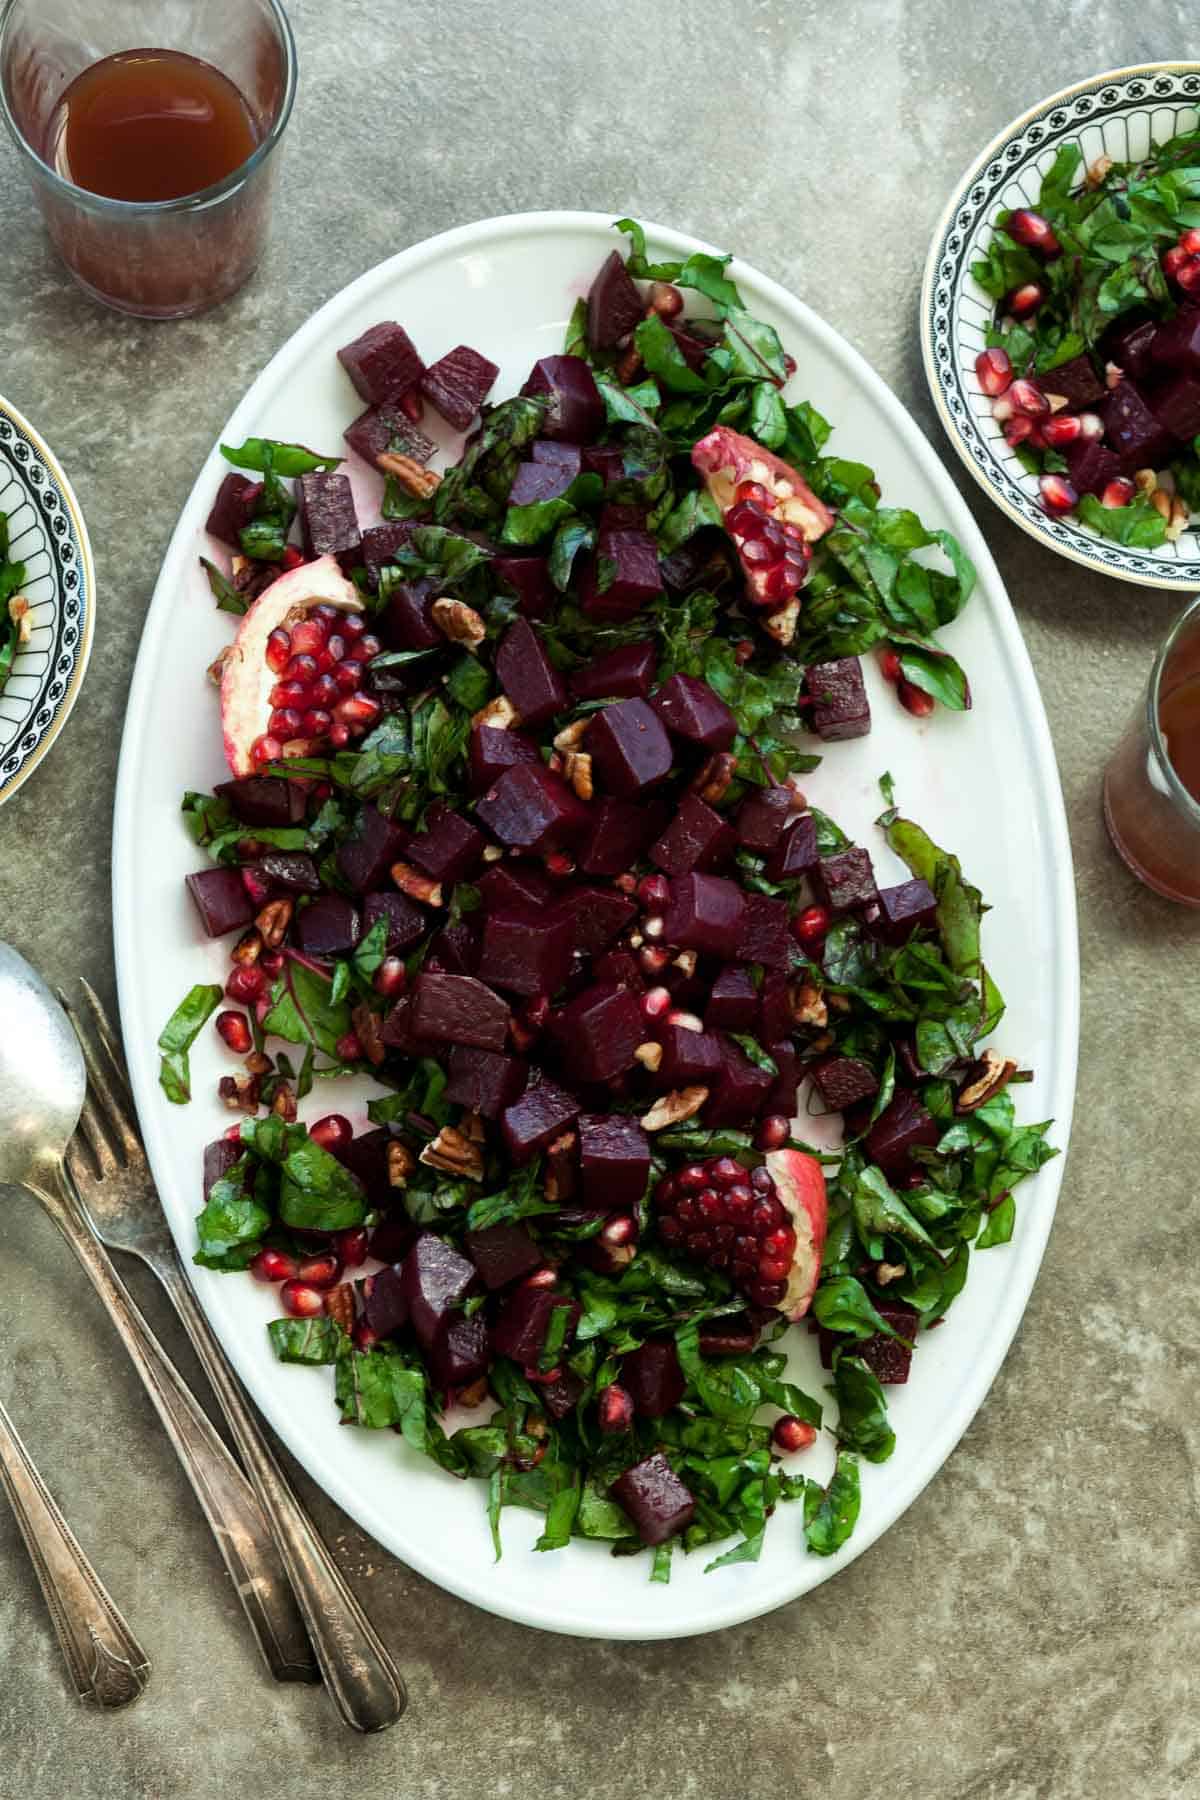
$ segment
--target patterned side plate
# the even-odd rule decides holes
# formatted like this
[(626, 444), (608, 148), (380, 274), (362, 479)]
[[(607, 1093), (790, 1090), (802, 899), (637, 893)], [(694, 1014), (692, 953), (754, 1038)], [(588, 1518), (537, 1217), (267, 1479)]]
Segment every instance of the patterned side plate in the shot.
[(18, 651), (8, 681), (0, 691), (0, 803), (9, 798), (47, 752), (66, 721), (82, 683), (92, 644), (95, 601), (95, 577), (86, 526), (72, 490), (50, 449), (19, 412), (0, 397), (0, 510), (8, 515), (11, 557), (25, 562), (27, 574), (23, 592), (31, 603), (32, 634), (29, 643)]
[(934, 234), (924, 276), (921, 303), (921, 337), (926, 372), (933, 398), (951, 441), (980, 486), (1021, 527), (1059, 553), (1104, 574), (1155, 587), (1194, 590), (1200, 585), (1200, 531), (1193, 529), (1155, 550), (1128, 549), (1104, 539), (1072, 518), (1050, 519), (1040, 506), (1036, 477), (1027, 474), (1007, 444), (976, 378), (975, 359), (984, 344), (994, 305), (969, 274), (972, 262), (981, 259), (1001, 211), (1037, 203), (1041, 180), (1063, 142), (1078, 141), (1086, 165), (1106, 154), (1119, 161), (1140, 158), (1152, 145), (1200, 125), (1200, 63), (1161, 63), (1109, 72), (1056, 94), (1010, 125), (992, 142), (961, 180)]

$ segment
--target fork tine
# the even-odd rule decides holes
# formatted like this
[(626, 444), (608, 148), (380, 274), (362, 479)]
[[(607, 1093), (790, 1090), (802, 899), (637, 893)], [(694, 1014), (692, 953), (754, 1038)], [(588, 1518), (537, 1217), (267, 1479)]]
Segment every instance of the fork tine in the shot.
[(84, 1100), (77, 1131), (68, 1149), (80, 1140), (85, 1143), (101, 1180), (113, 1175), (118, 1169), (126, 1166), (124, 1157), (118, 1157), (107, 1123), (90, 1086)]
[(122, 1047), (99, 998), (85, 976), (80, 976), (79, 983), (86, 1000), (96, 1032), (113, 1067), (121, 1082), (123, 1091), (132, 1107), (132, 1093)]
[(101, 1063), (68, 998), (59, 989), (59, 997), (80, 1046), (87, 1072), (89, 1092), (93, 1098), (94, 1110), (112, 1147), (121, 1151), (123, 1164), (143, 1155), (141, 1144), (136, 1129), (130, 1121), (126, 1106)]

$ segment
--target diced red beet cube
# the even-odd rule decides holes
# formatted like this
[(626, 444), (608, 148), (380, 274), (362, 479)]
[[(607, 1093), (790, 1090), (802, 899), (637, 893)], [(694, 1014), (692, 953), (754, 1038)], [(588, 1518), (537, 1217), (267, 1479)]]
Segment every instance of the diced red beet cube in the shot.
[(821, 1098), (827, 1108), (840, 1112), (860, 1101), (870, 1099), (878, 1092), (879, 1085), (878, 1078), (868, 1063), (859, 1058), (833, 1055), (810, 1065), (808, 1071)]
[(595, 445), (583, 449), (583, 472), (598, 474), (607, 488), (624, 479), (625, 468), (623, 452), (617, 445)]
[(446, 925), (430, 939), (428, 951), (423, 966), (429, 972), (476, 975), (478, 948), (471, 925), (465, 919)]
[(810, 713), (810, 723), (816, 734), (829, 742), (864, 736), (870, 731), (870, 711), (859, 658), (847, 657), (808, 667), (806, 674), (806, 689), (813, 703)]
[(437, 449), (435, 443), (416, 427), (398, 407), (385, 405), (369, 408), (357, 417), (342, 435), (351, 449), (372, 467), (376, 467), (380, 456), (389, 452), (404, 455), (423, 465), (428, 464)]
[(487, 1372), (492, 1360), (491, 1332), (486, 1319), (481, 1311), (470, 1315), (452, 1314), (439, 1332), (429, 1353), (431, 1375), (434, 1386), (442, 1390), (468, 1386)]
[(448, 1100), (486, 1118), (496, 1119), (519, 1098), (527, 1078), (527, 1065), (520, 1059), (470, 1046), (456, 1045), (450, 1051), (446, 1064), (448, 1080), (445, 1092)]
[(486, 726), (477, 726), (472, 729), (469, 745), (469, 758), (472, 790), (478, 793), (484, 791), (508, 768), (520, 764), (540, 763), (541, 759), (536, 742), (517, 731)]
[(541, 436), (581, 445), (590, 444), (599, 434), (605, 422), (604, 406), (589, 365), (580, 358), (568, 355), (555, 355), (538, 360), (521, 390), (522, 395), (547, 398), (548, 403), (541, 430)]
[(786, 901), (759, 894), (746, 894), (737, 936), (735, 953), (738, 961), (759, 964), (767, 968), (785, 970), (790, 966), (792, 945)]
[(525, 618), (519, 618), (511, 625), (498, 646), (495, 659), (496, 672), (505, 693), (519, 714), (523, 725), (533, 727), (543, 724), (567, 706), (567, 692), (561, 677), (550, 661), (534, 628)]
[(811, 872), (819, 861), (815, 819), (811, 813), (803, 813), (789, 826), (768, 858), (766, 869), (768, 880), (775, 881), (794, 879)]
[(304, 543), (308, 556), (315, 558), (328, 554), (356, 561), (361, 551), (361, 535), (349, 478), (338, 472), (315, 472), (301, 476), (299, 484), (299, 509)]
[(479, 1285), (474, 1265), (443, 1238), (429, 1231), (421, 1231), (402, 1263), (401, 1285), (408, 1312), (408, 1321), (418, 1341), (426, 1351), (431, 1349), (448, 1318)]
[(867, 850), (854, 847), (820, 858), (813, 875), (814, 883), (825, 904), (834, 912), (840, 913), (875, 902), (878, 897), (871, 860)]
[(568, 685), (572, 697), (578, 701), (627, 698), (647, 698), (652, 684), (656, 662), (654, 645), (648, 642), (620, 647), (599, 657), (570, 675)]
[(560, 777), (542, 765), (522, 764), (508, 768), (482, 796), (476, 809), (478, 817), (499, 842), (509, 848), (542, 853), (571, 844), (584, 834), (589, 824), (589, 809)]
[(787, 1039), (795, 1028), (789, 979), (783, 971), (769, 970), (765, 972), (759, 997), (759, 1013), (757, 1036), (764, 1043)]
[[(1102, 347), (1105, 358), (1114, 361), (1128, 377), (1139, 379), (1151, 371), (1153, 357), (1153, 344), (1158, 328), (1157, 320), (1146, 318), (1130, 323), (1127, 316), (1106, 332)], [(1104, 387), (1097, 377), (1098, 392), (1087, 400), (1077, 401), (1072, 398), (1072, 406), (1085, 406), (1104, 397)]]
[(283, 827), (299, 823), (305, 816), (307, 797), (302, 784), (267, 776), (250, 776), (230, 780), (217, 785), (214, 791), (217, 796), (227, 801), (236, 819), (245, 825)]
[(660, 1418), (670, 1412), (681, 1401), (687, 1385), (680, 1364), (675, 1345), (671, 1340), (650, 1340), (622, 1358), (620, 1380), (630, 1393), (636, 1416), (644, 1418)]
[(677, 593), (690, 593), (698, 588), (719, 589), (730, 581), (734, 572), (732, 562), (734, 554), (730, 540), (720, 528), (702, 528), (670, 555), (660, 560), (660, 572), (665, 585)]
[(1167, 380), (1156, 392), (1153, 402), (1154, 414), (1167, 431), (1176, 439), (1189, 443), (1200, 431), (1200, 373), (1181, 373)]
[(413, 836), (409, 842), (406, 858), (437, 881), (452, 883), (469, 878), (479, 868), (486, 845), (484, 837), (466, 817), (447, 808), (434, 817), (428, 817), (426, 830)]
[(322, 882), (313, 857), (301, 852), (268, 851), (252, 863), (245, 866), (247, 873), (252, 872), (258, 881), (274, 890), (282, 890), (287, 893), (304, 893), (315, 894), (322, 891)]
[(421, 380), (421, 390), (425, 397), (449, 424), (459, 431), (468, 428), (494, 383), (499, 371), (497, 365), (467, 346), (460, 345), (441, 358), (426, 370)]
[(206, 1145), (203, 1155), (203, 1197), (206, 1204), (215, 1184), (227, 1176), (243, 1154), (241, 1143), (222, 1137)]
[(593, 772), (600, 786), (610, 794), (629, 800), (667, 777), (672, 765), (673, 755), (670, 741), (656, 714), (644, 700), (630, 699), (607, 706), (593, 716), (584, 741), (592, 758)]
[(668, 1022), (657, 1030), (656, 1037), (663, 1051), (661, 1065), (654, 1073), (655, 1085), (662, 1090), (696, 1084), (711, 1086), (719, 1080), (722, 1070), (721, 1042), (717, 1036), (707, 1031), (699, 1032)]
[(743, 800), (736, 813), (734, 822), (739, 842), (746, 848), (759, 853), (769, 852), (777, 846), (785, 829), (793, 817), (793, 790), (780, 784), (752, 789)]
[(507, 498), (507, 504), (514, 507), (531, 505), (550, 501), (562, 497), (571, 486), (580, 471), (580, 453), (575, 449), (576, 465), (573, 472), (569, 463), (553, 463), (534, 460), (518, 463)]
[(339, 847), (335, 858), (338, 872), (347, 887), (357, 894), (382, 889), (389, 876), (392, 864), (406, 855), (410, 834), (367, 801), (362, 807), (351, 833)]
[(390, 589), (386, 607), (380, 617), (380, 634), (389, 648), (397, 650), (418, 650), (444, 647), (447, 641), (434, 622), (432, 612), (433, 602), (438, 596), (437, 583), (424, 578), (416, 582), (398, 584)]
[(1106, 486), (1121, 473), (1121, 463), (1116, 454), (1100, 441), (1082, 439), (1069, 446), (1066, 452), (1069, 480), (1079, 493), (1101, 494)]
[(510, 1012), (504, 1001), (482, 981), (470, 976), (422, 970), (417, 976), (413, 989), (412, 1027), (417, 1036), (502, 1052), (507, 1042)]
[[(372, 1230), (369, 1242), (369, 1254), (381, 1261), (394, 1264), (399, 1263), (415, 1238), (418, 1229), (404, 1211), (393, 1209), (384, 1213)], [(373, 1279), (368, 1276), (363, 1286), (364, 1297)], [(397, 1191), (389, 1188), (386, 1192), (393, 1193)], [(383, 1132), (385, 1138), (391, 1134)]]
[(643, 529), (602, 529), (598, 534), (596, 554), (585, 562), (579, 587), (581, 609), (594, 620), (626, 621), (662, 592), (662, 583), (655, 539)]
[(760, 1335), (760, 1328), (753, 1323), (747, 1312), (730, 1315), (722, 1315), (701, 1321), (699, 1328), (699, 1347), (701, 1354), (707, 1357), (721, 1355), (745, 1355), (754, 1351)]
[(593, 960), (592, 971), (595, 980), (614, 983), (636, 993), (645, 992), (646, 980), (632, 952), (619, 949), (604, 953)]
[[(1065, 397), (1071, 410), (1089, 408), (1104, 398), (1106, 390), (1088, 355), (1084, 353), (1047, 372), (1040, 380), (1045, 391)], [(1135, 374), (1139, 372), (1123, 364), (1127, 373)]]
[[(882, 1332), (864, 1340), (852, 1340), (821, 1328), (818, 1333), (821, 1361), (826, 1368), (832, 1367), (833, 1350), (841, 1343), (852, 1354), (862, 1359), (882, 1384), (895, 1385), (907, 1382), (913, 1353), (911, 1348)], [(897, 1303), (881, 1300), (876, 1303), (876, 1309), (892, 1328), (912, 1343), (920, 1325), (920, 1316), (916, 1310)]]
[(650, 704), (669, 733), (687, 743), (712, 751), (727, 750), (737, 734), (736, 720), (729, 708), (706, 682), (686, 674), (676, 674), (668, 679), (651, 698)]
[(539, 909), (549, 905), (559, 891), (538, 866), (516, 859), (505, 859), (488, 865), (478, 884), (484, 913), (508, 910)]
[(735, 846), (735, 834), (729, 822), (695, 795), (685, 792), (666, 832), (649, 847), (648, 857), (657, 867), (670, 876), (683, 875), (697, 869), (709, 871), (727, 861)]
[(249, 925), (254, 917), (254, 908), (238, 869), (215, 867), (189, 875), (186, 879), (186, 886), (199, 914), (205, 933), (211, 937), (220, 937)]
[(878, 899), (880, 914), (874, 925), (875, 931), (889, 943), (897, 944), (905, 942), (917, 928), (934, 926), (936, 919), (937, 898), (922, 879), (915, 879), (879, 890)]
[(424, 365), (407, 332), (398, 323), (386, 321), (372, 326), (358, 338), (338, 351), (337, 355), (359, 394), (371, 405), (378, 405), (395, 398), (413, 386), (421, 377)]
[(573, 1411), (584, 1392), (586, 1383), (569, 1368), (563, 1368), (554, 1380), (539, 1382), (539, 1395), (546, 1412), (556, 1421), (561, 1421)]
[(664, 1455), (656, 1452), (624, 1473), (612, 1486), (611, 1493), (628, 1515), (643, 1543), (652, 1546), (660, 1544), (684, 1531), (695, 1516), (695, 1500), (689, 1490), (675, 1473)]
[(780, 1115), (792, 1120), (796, 1112), (797, 1089), (800, 1077), (799, 1061), (794, 1042), (790, 1040), (768, 1042), (764, 1048), (775, 1063), (778, 1071), (761, 1109), (763, 1115)]
[(382, 569), (394, 561), (397, 553), (410, 538), (412, 527), (408, 521), (400, 521), (371, 527), (362, 533), (361, 553), (363, 565), (366, 570), (368, 584), (374, 591), (378, 589)]
[(429, 918), (422, 910), (404, 895), (394, 891), (381, 891), (365, 894), (363, 902), (363, 937), (367, 936), (380, 918), (387, 919), (386, 951), (389, 955), (410, 949), (423, 939), (429, 928)]
[(636, 1050), (643, 1037), (642, 1013), (637, 998), (626, 989), (616, 985), (594, 984), (573, 998), (564, 1009), (563, 1024), (567, 1073), (571, 1080), (586, 1084), (608, 1083), (634, 1066)]
[(505, 1110), (502, 1116), (502, 1133), (509, 1152), (515, 1162), (523, 1163), (538, 1151), (544, 1149), (577, 1120), (581, 1109), (574, 1097), (539, 1073), (534, 1073), (520, 1098)]
[(507, 1222), (464, 1234), (464, 1246), (485, 1287), (494, 1293), (541, 1265), (542, 1253), (525, 1227), (518, 1223)]
[(1123, 470), (1130, 472), (1143, 467), (1158, 468), (1172, 453), (1171, 435), (1156, 417), (1143, 394), (1132, 380), (1125, 379), (1112, 391), (1102, 409), (1106, 439), (1120, 460)]
[(565, 891), (560, 904), (572, 922), (574, 949), (591, 958), (607, 947), (633, 920), (638, 912), (635, 902), (615, 889), (576, 884)]
[(935, 1147), (942, 1133), (936, 1121), (912, 1091), (898, 1088), (892, 1101), (871, 1127), (865, 1139), (866, 1155), (889, 1176), (909, 1172), (913, 1166), (911, 1154), (914, 1149)]
[(618, 250), (613, 250), (602, 265), (593, 282), (588, 295), (588, 340), (592, 349), (611, 349), (634, 330), (644, 315), (646, 303), (628, 271), (624, 260)]
[(653, 804), (639, 804), (623, 799), (599, 798), (589, 807), (589, 829), (582, 840), (577, 861), (580, 872), (588, 876), (616, 876), (630, 869), (652, 839), (656, 837), (666, 821), (666, 808)]
[(577, 476), (582, 470), (582, 460), (584, 452), (581, 446), (557, 440), (539, 439), (530, 446), (530, 455), (533, 461), (547, 464), (572, 468)]
[(580, 1168), (583, 1204), (605, 1212), (634, 1212), (644, 1195), (651, 1164), (649, 1139), (636, 1118), (622, 1114), (584, 1114), (579, 1117)]
[(759, 1002), (758, 990), (748, 970), (731, 965), (724, 965), (714, 980), (704, 1015), (704, 1022), (707, 1030), (723, 1030), (736, 1033), (748, 1033), (753, 1030), (758, 1016)]
[(408, 1322), (408, 1301), (400, 1267), (386, 1266), (367, 1278), (363, 1285), (363, 1318), (368, 1327), (378, 1338), (388, 1338), (400, 1330)]
[(208, 533), (235, 550), (240, 550), (240, 533), (252, 520), (255, 506), (263, 490), (263, 483), (252, 481), (239, 473), (231, 472), (222, 479), (206, 524)]
[(1188, 306), (1181, 308), (1174, 318), (1157, 326), (1151, 340), (1150, 349), (1151, 361), (1158, 366), (1200, 369), (1200, 308)]
[(336, 893), (324, 893), (295, 913), (292, 929), (298, 947), (304, 954), (319, 959), (347, 954), (356, 947), (361, 937), (361, 925), (359, 911), (349, 900)]
[(546, 1289), (525, 1287), (517, 1290), (505, 1303), (497, 1318), (493, 1333), (493, 1348), (524, 1367), (536, 1369), (549, 1333), (552, 1315), (562, 1308), (569, 1309), (566, 1329), (561, 1341), (561, 1352), (564, 1357), (568, 1354), (581, 1309), (569, 1296)]
[(574, 940), (573, 922), (565, 910), (508, 903), (502, 908), (487, 910), (483, 921), (478, 968), (481, 979), (523, 997), (551, 996), (564, 984), (570, 972)]
[(541, 556), (499, 554), (494, 557), (489, 570), (501, 586), (506, 588), (516, 596), (521, 614), (528, 618), (542, 618), (552, 611), (557, 601), (556, 593), (549, 578), (547, 560)]
[(417, 1036), (413, 1026), (413, 1002), (411, 994), (403, 994), (384, 1020), (381, 1035), (385, 1045), (398, 1050), (406, 1057), (420, 1057), (441, 1058), (445, 1053), (444, 1040)]
[(702, 1116), (707, 1126), (745, 1126), (755, 1119), (763, 1109), (775, 1078), (769, 1071), (759, 1068), (727, 1037), (721, 1042), (722, 1066), (719, 1077), (712, 1086)]
[(665, 917), (664, 934), (667, 942), (678, 947), (717, 955), (731, 961), (736, 960), (736, 949), (746, 897), (735, 882), (722, 877), (693, 872), (672, 880), (670, 900)]

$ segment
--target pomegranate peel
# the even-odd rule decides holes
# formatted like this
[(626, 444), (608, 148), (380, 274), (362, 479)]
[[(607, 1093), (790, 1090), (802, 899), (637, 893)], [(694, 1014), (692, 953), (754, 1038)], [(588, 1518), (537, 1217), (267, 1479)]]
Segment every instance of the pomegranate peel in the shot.
[(808, 1310), (819, 1281), (828, 1221), (826, 1184), (820, 1160), (804, 1152), (786, 1149), (769, 1152), (764, 1160), (775, 1185), (775, 1193), (790, 1215), (796, 1240), (786, 1292), (778, 1308), (791, 1320), (800, 1320)]
[(781, 614), (785, 624), (766, 627), (783, 644), (791, 641), (799, 608), (795, 596), (808, 577), (812, 553), (811, 546), (833, 526), (833, 515), (794, 468), (752, 439), (719, 425), (693, 445), (691, 460), (721, 512), (723, 523), (735, 546), (745, 580), (747, 601), (771, 615)]

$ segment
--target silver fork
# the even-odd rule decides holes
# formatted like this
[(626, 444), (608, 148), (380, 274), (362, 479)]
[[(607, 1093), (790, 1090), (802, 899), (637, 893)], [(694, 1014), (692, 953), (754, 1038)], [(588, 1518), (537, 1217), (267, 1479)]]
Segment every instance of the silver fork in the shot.
[(385, 1730), (402, 1715), (407, 1701), (403, 1680), (284, 1475), (191, 1288), (160, 1206), (138, 1129), (123, 1062), (114, 1034), (93, 988), (80, 979), (91, 1022), (90, 1032), (66, 996), (58, 994), (78, 1039), (87, 1069), (87, 1092), (79, 1127), (67, 1153), (67, 1167), (96, 1233), (108, 1248), (137, 1256), (156, 1274), (169, 1296), (207, 1374), (270, 1529), (302, 1613), (323, 1678), (346, 1724), (363, 1733)]

